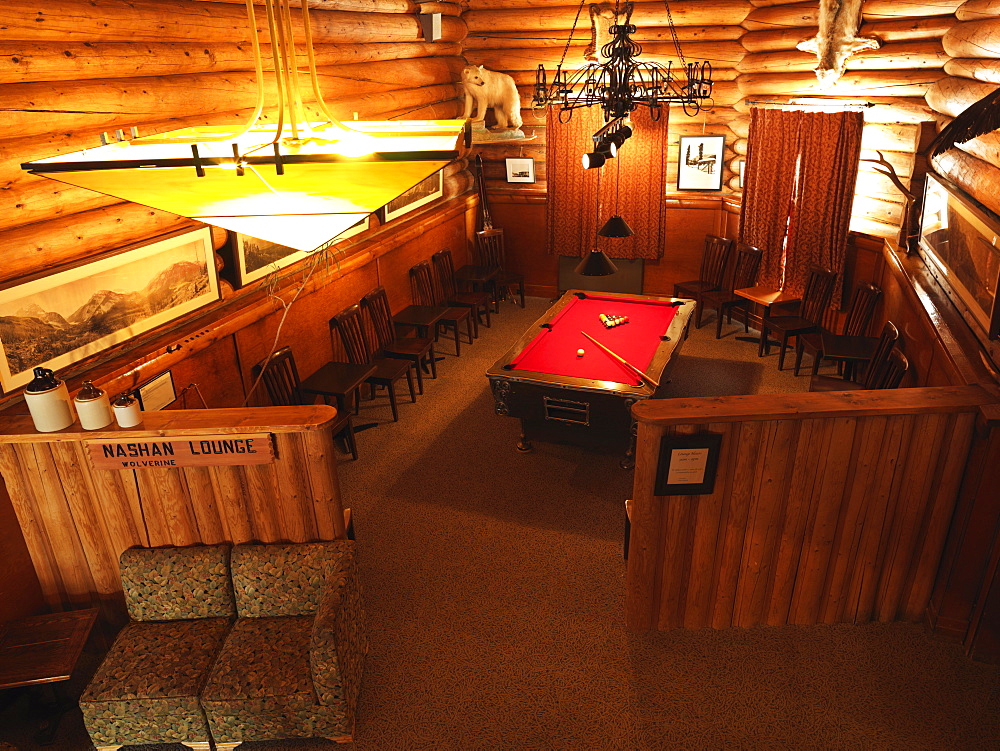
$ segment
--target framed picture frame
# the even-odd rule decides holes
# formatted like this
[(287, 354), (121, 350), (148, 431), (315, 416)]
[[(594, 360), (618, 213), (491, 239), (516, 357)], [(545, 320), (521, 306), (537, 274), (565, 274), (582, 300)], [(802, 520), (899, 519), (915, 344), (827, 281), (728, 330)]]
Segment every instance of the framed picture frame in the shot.
[(736, 171), (738, 176), (738, 185), (740, 189), (744, 189), (744, 182), (745, 178), (746, 160), (744, 159), (740, 159), (735, 162)]
[(506, 180), (509, 183), (536, 183), (535, 172), (534, 158), (530, 157), (509, 157), (505, 158)]
[(138, 399), (141, 411), (154, 411), (163, 409), (177, 399), (172, 374), (172, 372), (168, 370), (143, 383), (135, 391), (135, 395)]
[(918, 251), (934, 277), (973, 330), (984, 343), (1000, 338), (1000, 303), (997, 292), (1000, 281), (1000, 218), (974, 202), (952, 184), (936, 175), (928, 172), (925, 183), (918, 244)]
[[(320, 250), (304, 251), (295, 249), (240, 233), (235, 233), (233, 257), (234, 283), (241, 288), (274, 272), (298, 262)], [(341, 233), (325, 247), (359, 234), (370, 228), (370, 215)]]
[(719, 458), (722, 435), (713, 433), (701, 433), (690, 435), (664, 435), (661, 441), (654, 491), (656, 495), (701, 495), (713, 493)]
[(383, 223), (391, 221), (443, 196), (443, 173), (439, 170), (415, 185), (388, 203), (379, 210), (380, 218)]
[(40, 365), (57, 371), (163, 325), (219, 299), (220, 295), (210, 228), (204, 227), (111, 253), (0, 289), (0, 387), (5, 393), (31, 381), (33, 368)]
[(677, 185), (678, 190), (691, 191), (718, 191), (722, 189), (723, 175), (723, 160), (725, 141), (725, 135), (702, 135), (700, 136), (682, 136), (679, 140), (678, 170)]

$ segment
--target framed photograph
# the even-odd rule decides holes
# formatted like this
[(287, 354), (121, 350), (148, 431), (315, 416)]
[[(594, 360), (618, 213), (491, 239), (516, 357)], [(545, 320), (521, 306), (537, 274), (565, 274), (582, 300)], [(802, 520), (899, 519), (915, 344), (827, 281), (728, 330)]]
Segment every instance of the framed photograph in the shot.
[(965, 196), (958, 188), (932, 173), (926, 175), (918, 248), (928, 268), (975, 332), (985, 341), (1000, 338), (1000, 305), (996, 296), (1000, 279), (1000, 218)]
[(701, 136), (681, 136), (679, 143), (678, 176), (677, 190), (706, 191), (721, 191), (723, 179), (723, 157), (725, 141), (725, 135), (703, 135)]
[(154, 411), (163, 409), (177, 399), (171, 371), (168, 370), (153, 378), (136, 388), (135, 395), (139, 399), (140, 410), (145, 411)]
[(736, 171), (738, 176), (738, 184), (740, 189), (744, 188), (744, 178), (746, 163), (746, 159), (741, 159), (735, 162)]
[(505, 158), (506, 176), (507, 183), (535, 183), (535, 175), (534, 158), (529, 157)]
[[(271, 242), (239, 233), (235, 233), (234, 248), (234, 258), (235, 284), (241, 287), (306, 258), (320, 250), (305, 251), (294, 249)], [(364, 219), (341, 233), (325, 247), (357, 235), (370, 228), (370, 215)]]
[(0, 289), (0, 386), (6, 393), (32, 380), (32, 368), (39, 366), (59, 370), (180, 317), (220, 298), (210, 229), (205, 227), (95, 259)]
[(656, 495), (698, 495), (709, 494), (713, 492), (719, 457), (722, 435), (710, 433), (689, 435), (666, 435), (661, 439), (660, 452), (654, 491)]
[(384, 224), (438, 198), (443, 196), (443, 173), (439, 171), (423, 180), (384, 206), (380, 210), (380, 217)]

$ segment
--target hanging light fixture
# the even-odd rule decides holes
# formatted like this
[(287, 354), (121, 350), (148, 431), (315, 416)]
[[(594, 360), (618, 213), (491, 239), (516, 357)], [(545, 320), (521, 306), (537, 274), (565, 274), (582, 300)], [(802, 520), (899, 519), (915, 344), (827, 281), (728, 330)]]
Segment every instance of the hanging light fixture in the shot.
[(543, 65), (538, 65), (533, 100), (535, 106), (556, 106), (560, 108), (560, 120), (567, 121), (575, 108), (600, 105), (607, 121), (626, 116), (640, 107), (647, 107), (653, 120), (659, 119), (662, 105), (679, 104), (690, 117), (711, 106), (712, 68), (709, 62), (689, 63), (685, 60), (675, 29), (668, 0), (664, 0), (671, 37), (677, 58), (677, 67), (673, 68), (673, 60), (665, 66), (655, 62), (637, 60), (643, 48), (630, 37), (637, 29), (630, 21), (634, 5), (627, 1), (620, 12), (616, 1), (615, 13), (616, 23), (609, 28), (613, 40), (601, 47), (601, 55), (608, 61), (590, 64), (573, 72), (564, 71), (563, 66), (583, 5), (582, 1), (550, 87)]
[(309, 20), (309, 0), (301, 0), (301, 15), (308, 58), (309, 79), (316, 103), (326, 120), (312, 123), (305, 116), (289, 0), (265, 0), (278, 99), (276, 125), (261, 123), (264, 101), (263, 65), (252, 0), (246, 0), (257, 79), (257, 104), (249, 122), (243, 126), (186, 128), (154, 136), (117, 140), (95, 148), (21, 164), (26, 171), (304, 251), (319, 250), (329, 245), (339, 234), (452, 161), (471, 145), (471, 132), (465, 120), (355, 121), (343, 123), (332, 115), (320, 91)]
[[(595, 242), (595, 246), (576, 267), (574, 272), (582, 276), (606, 276), (617, 273), (618, 269), (605, 253), (598, 248)], [(631, 236), (632, 232), (622, 218), (616, 215), (610, 219), (598, 233), (598, 236), (615, 237)], [(613, 219), (618, 219), (625, 227), (627, 234), (621, 235), (605, 235), (604, 231)], [(601, 173), (598, 173), (597, 182), (596, 199), (595, 220), (599, 220), (600, 214), (600, 199)]]

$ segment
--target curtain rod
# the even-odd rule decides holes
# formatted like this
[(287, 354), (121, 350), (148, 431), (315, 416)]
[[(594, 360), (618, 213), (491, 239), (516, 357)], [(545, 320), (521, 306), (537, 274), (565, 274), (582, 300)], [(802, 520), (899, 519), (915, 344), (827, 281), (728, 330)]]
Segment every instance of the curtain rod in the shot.
[(816, 107), (837, 106), (848, 108), (870, 108), (876, 106), (876, 103), (870, 102), (855, 102), (835, 99), (831, 99), (810, 101), (799, 101), (795, 102), (789, 101), (784, 102), (778, 101), (754, 100), (746, 98), (744, 104), (752, 106), (788, 106), (797, 107), (802, 106), (807, 107), (812, 106)]

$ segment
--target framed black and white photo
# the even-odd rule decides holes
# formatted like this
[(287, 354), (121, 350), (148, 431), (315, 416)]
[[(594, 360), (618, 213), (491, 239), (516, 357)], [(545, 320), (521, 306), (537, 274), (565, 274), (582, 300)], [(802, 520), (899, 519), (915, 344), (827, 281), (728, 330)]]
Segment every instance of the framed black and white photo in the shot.
[(31, 381), (33, 367), (44, 366), (56, 371), (153, 329), (219, 299), (219, 289), (210, 229), (205, 227), (109, 254), (0, 289), (0, 387), (6, 392)]
[[(242, 287), (275, 271), (279, 270), (299, 261), (319, 251), (318, 250), (306, 251), (291, 248), (269, 241), (236, 232), (234, 250), (235, 285)], [(324, 247), (343, 241), (368, 229), (370, 225), (370, 216), (365, 216), (362, 220), (345, 230)]]
[(440, 170), (415, 185), (396, 198), (391, 201), (379, 210), (381, 221), (385, 223), (410, 212), (423, 205), (443, 196), (443, 176)]
[(701, 136), (681, 136), (679, 144), (678, 175), (677, 190), (706, 191), (721, 191), (723, 179), (723, 157), (725, 141), (725, 135), (703, 135)]
[(528, 157), (505, 158), (506, 176), (507, 183), (535, 183), (535, 173), (534, 158)]
[(139, 401), (140, 409), (144, 411), (154, 411), (163, 409), (177, 399), (173, 381), (172, 372), (168, 370), (145, 382), (136, 389), (135, 394)]

